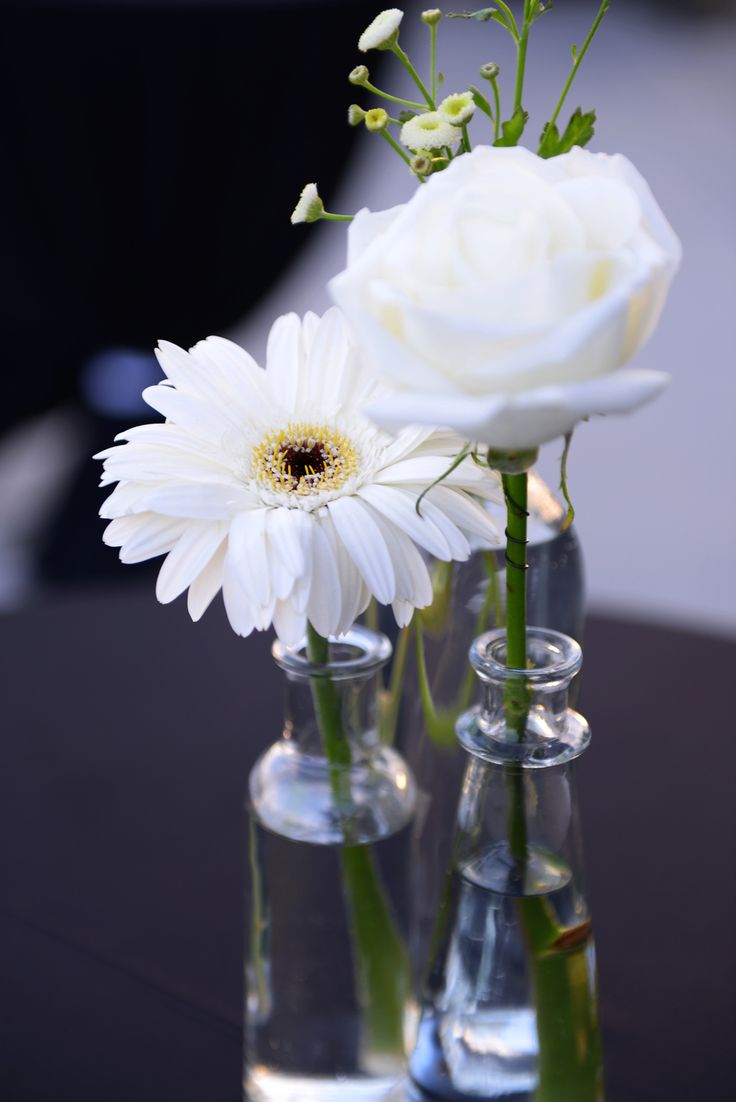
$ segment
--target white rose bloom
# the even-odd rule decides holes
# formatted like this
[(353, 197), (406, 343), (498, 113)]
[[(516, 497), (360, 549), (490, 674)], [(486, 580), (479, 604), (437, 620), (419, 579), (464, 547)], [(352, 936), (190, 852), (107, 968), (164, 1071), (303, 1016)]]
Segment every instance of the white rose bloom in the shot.
[(393, 8), (382, 11), (372, 22), (361, 35), (357, 46), (361, 52), (366, 52), (371, 49), (386, 49), (393, 44), (404, 14), (400, 9)]
[(330, 289), (356, 331), (364, 358), (395, 390), (369, 407), (369, 414), (388, 426), (406, 420), (451, 426), (465, 438), (503, 449), (532, 448), (570, 430), (580, 420), (594, 414), (628, 412), (658, 393), (669, 378), (660, 372), (622, 368), (652, 334), (680, 259), (680, 245), (642, 177), (627, 159), (576, 149), (547, 161), (522, 148), (477, 148), (428, 180), (407, 203), (384, 212), (360, 211), (349, 230), (348, 267), (330, 283)]
[(162, 341), (157, 355), (167, 380), (144, 391), (145, 400), (167, 421), (133, 428), (119, 436), (128, 443), (105, 450), (102, 486), (118, 483), (99, 513), (111, 521), (102, 538), (129, 564), (165, 554), (155, 593), (163, 604), (187, 591), (190, 616), (197, 621), (221, 588), (230, 626), (241, 636), (273, 625), (284, 643), (297, 644), (305, 632), (307, 618), (322, 635), (345, 634), (372, 597), (392, 606), (399, 624), (407, 624), (414, 610), (432, 603), (432, 585), (420, 548), (440, 559), (465, 559), (470, 554), (469, 536), (495, 546), (499, 541), (496, 524), (475, 497), (500, 500), (498, 480), (468, 459), (428, 492), (417, 514), (417, 497), (446, 471), (462, 443), (457, 437), (423, 428), (405, 428), (393, 438), (365, 419), (359, 409), (376, 389), (375, 379), (359, 369), (342, 315), (334, 308), (321, 317), (285, 315), (270, 329), (265, 372), (239, 345), (213, 336), (187, 351)]
[(412, 150), (424, 149), (429, 150), (455, 145), (462, 136), (461, 130), (447, 121), (445, 117), (438, 112), (427, 112), (420, 115), (416, 115), (403, 124), (400, 134), (401, 143)]

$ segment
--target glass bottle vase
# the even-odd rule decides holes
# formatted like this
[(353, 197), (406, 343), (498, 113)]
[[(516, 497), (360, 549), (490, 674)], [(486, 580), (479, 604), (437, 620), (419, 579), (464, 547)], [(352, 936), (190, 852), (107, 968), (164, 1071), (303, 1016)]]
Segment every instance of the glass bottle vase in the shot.
[(471, 662), (483, 686), (483, 703), (460, 718), (456, 732), (467, 758), (450, 865), (423, 987), (418, 1038), (409, 1066), (415, 1098), (454, 1102), (503, 1100), (507, 1102), (599, 1102), (604, 1098), (591, 915), (584, 888), (574, 766), (591, 737), (585, 719), (568, 706), (568, 689), (582, 662), (579, 644), (557, 632), (533, 628), (528, 631), (529, 670), (512, 670), (505, 665), (505, 635), (501, 629), (478, 638), (471, 651)]
[(380, 1102), (393, 1098), (406, 1067), (405, 1016), (411, 991), (408, 949), (410, 836), (417, 792), (413, 778), (400, 754), (380, 742), (376, 723), (378, 676), (391, 651), (386, 637), (358, 626), (338, 642), (331, 642), (326, 663), (311, 662), (305, 647), (291, 648), (275, 642), (272, 652), (286, 679), (286, 712), (282, 737), (259, 758), (249, 778), (248, 825), (249, 886), (246, 967), (245, 1097), (255, 1102), (343, 1102), (350, 1099)]
[[(479, 684), (467, 662), (469, 648), (479, 634), (505, 624), (505, 552), (476, 549), (465, 563), (434, 563), (436, 599), (431, 609), (397, 639), (395, 666), (405, 654), (405, 665), (397, 680), (399, 700), (392, 701), (397, 746), (410, 764), (421, 794), (416, 828), (415, 881), (412, 952), (417, 961), (426, 957), (451, 850), (457, 797), (467, 761), (454, 733), (457, 719), (479, 696)], [(565, 527), (565, 509), (538, 475), (530, 471), (529, 490), (527, 605), (529, 622), (559, 631), (582, 643), (585, 604), (583, 556), (574, 527)], [(502, 507), (486, 506), (497, 515), (500, 530), (505, 524)], [(421, 629), (421, 653), (417, 653), (417, 633)]]

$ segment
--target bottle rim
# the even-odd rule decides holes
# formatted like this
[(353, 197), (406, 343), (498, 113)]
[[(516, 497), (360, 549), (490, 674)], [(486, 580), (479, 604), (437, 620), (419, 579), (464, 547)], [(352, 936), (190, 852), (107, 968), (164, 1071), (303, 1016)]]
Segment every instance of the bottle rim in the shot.
[(329, 637), (330, 659), (324, 664), (311, 662), (307, 654), (306, 638), (295, 645), (287, 645), (277, 638), (272, 645), (271, 652), (276, 664), (292, 677), (305, 678), (319, 677), (334, 680), (344, 680), (356, 677), (365, 678), (375, 673), (386, 664), (392, 653), (392, 645), (385, 635), (361, 625), (354, 625), (345, 635)]
[(540, 686), (571, 680), (579, 671), (582, 665), (582, 649), (574, 639), (560, 632), (545, 628), (527, 627), (527, 656), (532, 665), (525, 669), (510, 667), (506, 664), (506, 632), (504, 628), (494, 629), (478, 637), (471, 646), (469, 653), (470, 662), (478, 675), (484, 682), (502, 682), (521, 679), (530, 684)]

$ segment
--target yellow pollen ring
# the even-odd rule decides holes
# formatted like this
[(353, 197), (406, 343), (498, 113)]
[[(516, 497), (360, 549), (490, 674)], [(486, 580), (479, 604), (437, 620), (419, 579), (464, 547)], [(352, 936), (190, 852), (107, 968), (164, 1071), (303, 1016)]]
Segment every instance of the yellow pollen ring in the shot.
[(358, 454), (351, 440), (344, 434), (323, 424), (304, 422), (294, 422), (269, 434), (258, 444), (253, 447), (252, 456), (254, 478), (262, 487), (278, 492), (302, 496), (340, 489), (358, 470)]

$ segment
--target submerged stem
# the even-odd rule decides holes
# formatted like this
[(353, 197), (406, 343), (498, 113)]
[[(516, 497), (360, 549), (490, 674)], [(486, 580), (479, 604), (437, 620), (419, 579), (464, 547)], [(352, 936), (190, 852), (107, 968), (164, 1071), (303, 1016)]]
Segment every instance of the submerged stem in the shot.
[[(356, 966), (356, 988), (363, 1014), (366, 1046), (372, 1052), (402, 1055), (404, 1051), (404, 1013), (410, 989), (410, 968), (408, 951), (394, 918), (372, 847), (367, 844), (351, 844), (347, 839), (342, 848), (343, 887), (350, 920)], [(329, 765), (331, 786), (338, 811), (344, 816), (352, 806), (351, 775), (352, 753), (344, 727), (340, 696), (327, 670), (329, 659), (329, 642), (307, 623), (307, 652), (311, 663), (325, 667), (325, 673), (311, 677), (312, 693), (324, 749)]]

